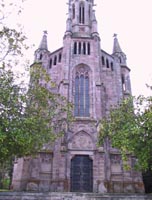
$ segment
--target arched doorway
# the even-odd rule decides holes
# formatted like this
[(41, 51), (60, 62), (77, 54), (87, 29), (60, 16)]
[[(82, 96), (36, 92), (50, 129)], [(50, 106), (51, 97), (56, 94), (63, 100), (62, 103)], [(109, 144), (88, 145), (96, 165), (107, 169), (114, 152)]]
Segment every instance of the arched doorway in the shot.
[(71, 161), (71, 191), (74, 192), (93, 192), (93, 162), (89, 157), (88, 155), (76, 155)]

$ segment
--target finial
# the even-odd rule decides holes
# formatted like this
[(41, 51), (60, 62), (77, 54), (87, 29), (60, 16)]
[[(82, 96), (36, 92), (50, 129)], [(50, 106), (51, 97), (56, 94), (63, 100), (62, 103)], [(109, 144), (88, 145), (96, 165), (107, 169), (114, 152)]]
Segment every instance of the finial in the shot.
[(47, 30), (45, 30), (43, 31), (44, 35), (47, 35), (48, 34)]
[(117, 34), (115, 32), (113, 36), (115, 38), (117, 38)]

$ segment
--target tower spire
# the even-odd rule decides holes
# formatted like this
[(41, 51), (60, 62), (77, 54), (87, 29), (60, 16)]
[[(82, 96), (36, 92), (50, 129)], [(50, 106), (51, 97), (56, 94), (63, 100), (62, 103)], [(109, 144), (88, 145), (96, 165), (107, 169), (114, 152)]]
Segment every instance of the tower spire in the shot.
[(123, 52), (120, 46), (119, 42), (117, 38), (117, 34), (114, 34), (113, 38), (114, 36), (114, 40), (113, 51), (112, 55), (116, 58), (117, 58), (118, 62), (123, 65), (126, 65), (126, 59), (127, 61), (125, 53)]
[(48, 51), (47, 38), (47, 31), (45, 31), (44, 30), (42, 39), (38, 48), (35, 52), (35, 62), (41, 62), (44, 54), (47, 52), (50, 52)]
[(48, 50), (47, 39), (47, 31), (44, 31), (43, 34), (43, 36), (39, 46), (39, 49), (44, 50)]
[(119, 42), (117, 38), (117, 34), (114, 34), (113, 38), (114, 37), (113, 53), (113, 54), (122, 52), (122, 50), (119, 44)]

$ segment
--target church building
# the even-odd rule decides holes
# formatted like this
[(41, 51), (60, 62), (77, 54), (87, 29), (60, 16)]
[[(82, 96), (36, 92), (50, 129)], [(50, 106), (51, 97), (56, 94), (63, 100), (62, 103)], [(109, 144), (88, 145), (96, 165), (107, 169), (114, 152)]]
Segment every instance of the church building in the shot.
[(140, 193), (144, 192), (144, 188), (141, 174), (133, 169), (136, 159), (132, 156), (129, 157), (130, 170), (126, 171), (123, 166), (121, 156), (119, 151), (111, 147), (109, 141), (106, 139), (102, 147), (97, 146), (99, 131), (99, 123), (102, 118), (108, 115), (111, 106), (115, 105), (124, 98), (131, 94), (130, 69), (127, 65), (126, 60), (126, 56), (119, 44), (116, 34), (114, 36), (114, 41), (112, 55), (101, 49), (102, 45), (100, 41), (94, 7), (95, 0), (69, 0), (68, 4), (69, 10), (66, 24), (66, 28), (63, 40), (63, 46), (53, 52), (48, 51), (47, 38), (47, 34), (45, 31), (39, 47), (35, 52), (35, 62), (41, 63), (56, 84), (56, 92), (66, 97), (68, 101), (74, 105), (73, 114), (75, 120), (69, 124), (65, 124), (65, 133), (64, 138), (59, 138), (54, 144), (50, 151), (43, 151), (33, 158), (26, 158), (18, 159), (14, 166), (14, 170), (12, 186), (14, 190), (24, 191), (57, 192), (84, 192), (107, 193)]

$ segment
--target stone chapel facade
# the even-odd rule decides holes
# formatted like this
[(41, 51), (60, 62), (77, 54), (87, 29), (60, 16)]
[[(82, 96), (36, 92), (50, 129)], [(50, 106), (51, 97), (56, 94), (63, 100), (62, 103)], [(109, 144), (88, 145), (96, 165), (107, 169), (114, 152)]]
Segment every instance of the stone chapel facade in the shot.
[[(69, 14), (66, 23), (66, 29), (63, 40), (63, 46), (53, 52), (49, 52), (47, 45), (47, 35), (45, 31), (39, 47), (35, 53), (35, 62), (41, 62), (43, 67), (47, 70), (53, 80), (57, 85), (56, 91), (67, 98), (74, 106), (73, 114), (76, 120), (67, 127), (64, 139), (58, 139), (51, 148), (50, 152), (40, 152), (36, 158), (24, 158), (20, 159), (15, 163), (14, 168), (13, 180), (12, 185), (14, 190), (39, 191), (97, 192), (101, 193), (112, 192), (144, 192), (144, 189), (141, 174), (135, 171), (131, 168), (129, 171), (125, 171), (123, 167), (121, 157), (118, 150), (111, 148), (108, 140), (104, 142), (104, 146), (97, 147), (98, 132), (99, 130), (98, 124), (100, 119), (108, 114), (111, 106), (116, 104), (131, 93), (130, 70), (126, 62), (126, 56), (121, 49), (116, 34), (114, 37), (114, 45), (112, 55), (101, 49), (100, 38), (97, 28), (97, 22), (94, 9), (94, 0), (69, 0)], [(135, 158), (130, 156), (129, 162), (130, 166), (134, 166)]]

